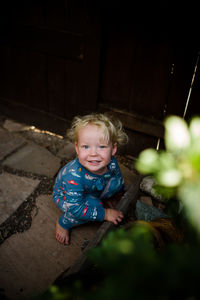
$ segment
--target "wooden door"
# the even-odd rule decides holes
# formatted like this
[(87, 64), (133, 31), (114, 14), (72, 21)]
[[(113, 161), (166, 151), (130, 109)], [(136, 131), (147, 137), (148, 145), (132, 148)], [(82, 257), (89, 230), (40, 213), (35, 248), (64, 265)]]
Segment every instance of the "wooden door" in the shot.
[(98, 89), (99, 69), (100, 31), (98, 17), (98, 11), (92, 5), (92, 1), (74, 0), (22, 0), (16, 1), (3, 1), (0, 6), (1, 22), (0, 60), (1, 65), (0, 72), (0, 93), (2, 109), (9, 115), (14, 117), (18, 116), (23, 121), (27, 121), (39, 124), (46, 128), (50, 126), (52, 130), (62, 130), (60, 126), (62, 122), (58, 120), (70, 120), (75, 114), (82, 114), (92, 110), (96, 110)]
[[(133, 138), (130, 140), (133, 144), (132, 149), (138, 153), (143, 148), (151, 146), (155, 148), (157, 144), (158, 139), (163, 137), (163, 120), (168, 115), (174, 114), (182, 116), (184, 111), (194, 69), (194, 66), (198, 51), (198, 45), (195, 33), (198, 27), (194, 28), (189, 24), (186, 25), (183, 16), (184, 8), (181, 16), (183, 19), (179, 21), (178, 7), (171, 6), (169, 1), (164, 4), (157, 1), (154, 3), (145, 1), (131, 5), (126, 4), (122, 5), (122, 2), (117, 1), (102, 12), (104, 21), (103, 26), (104, 33), (103, 36), (104, 51), (102, 57), (100, 88), (99, 106), (103, 111), (107, 110), (111, 111), (121, 119), (126, 128), (131, 130)], [(197, 99), (198, 89), (194, 87), (191, 97), (190, 106), (187, 113), (188, 118), (199, 110), (194, 110), (197, 105)]]

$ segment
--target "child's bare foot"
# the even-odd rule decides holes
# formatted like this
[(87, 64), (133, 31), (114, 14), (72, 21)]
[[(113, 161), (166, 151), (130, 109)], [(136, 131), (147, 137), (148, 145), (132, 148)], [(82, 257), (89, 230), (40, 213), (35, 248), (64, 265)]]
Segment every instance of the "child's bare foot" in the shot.
[(68, 246), (69, 242), (69, 231), (63, 228), (59, 225), (58, 220), (56, 223), (56, 238), (60, 243), (67, 244)]

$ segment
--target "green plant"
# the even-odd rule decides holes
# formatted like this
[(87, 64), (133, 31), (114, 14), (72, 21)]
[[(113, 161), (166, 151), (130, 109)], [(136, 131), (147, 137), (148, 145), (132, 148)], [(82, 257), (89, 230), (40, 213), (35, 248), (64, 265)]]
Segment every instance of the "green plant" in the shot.
[(165, 144), (166, 150), (160, 151), (159, 152), (153, 149), (147, 149), (140, 153), (136, 166), (139, 172), (145, 175), (148, 174), (152, 175), (155, 179), (157, 192), (159, 192), (165, 199), (169, 201), (173, 198), (176, 198), (180, 203), (179, 207), (183, 207), (184, 211), (189, 222), (194, 225), (199, 232), (200, 230), (200, 207), (199, 203), (200, 193), (200, 117), (193, 117), (188, 125), (185, 120), (177, 116), (170, 116), (165, 121)]
[(121, 229), (110, 233), (100, 246), (92, 250), (89, 257), (102, 273), (103, 280), (99, 283), (95, 290), (85, 295), (85, 299), (98, 299), (119, 299), (148, 300), (177, 299), (186, 300), (199, 299), (199, 291), (200, 261), (199, 254), (200, 246), (196, 243), (190, 246), (174, 244), (169, 245), (161, 251), (157, 251), (154, 245), (154, 239), (148, 226), (139, 224), (141, 225), (134, 225), (128, 232)]

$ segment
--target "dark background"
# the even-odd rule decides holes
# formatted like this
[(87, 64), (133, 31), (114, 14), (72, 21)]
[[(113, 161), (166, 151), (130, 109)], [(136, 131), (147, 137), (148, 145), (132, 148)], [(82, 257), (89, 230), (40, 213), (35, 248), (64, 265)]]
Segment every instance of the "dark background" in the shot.
[[(53, 0), (16, 1), (1, 1), (0, 8), (0, 113), (21, 122), (26, 122), (64, 135), (64, 133), (74, 115), (87, 113), (95, 111), (110, 111), (121, 119), (131, 139), (126, 151), (136, 156), (143, 149), (147, 147), (156, 147), (158, 138), (163, 136), (162, 120), (168, 115), (173, 114), (183, 116), (184, 110), (200, 48), (199, 43), (199, 20), (198, 7), (195, 2), (183, 3), (179, 1), (131, 1)], [(186, 115), (187, 120), (199, 113), (200, 77), (198, 67)]]

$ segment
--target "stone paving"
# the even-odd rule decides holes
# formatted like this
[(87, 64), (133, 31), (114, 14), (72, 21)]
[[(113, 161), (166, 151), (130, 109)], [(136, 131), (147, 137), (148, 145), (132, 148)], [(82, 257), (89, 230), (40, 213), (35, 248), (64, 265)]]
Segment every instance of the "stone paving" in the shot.
[[(75, 153), (73, 145), (65, 138), (46, 132), (41, 132), (30, 125), (22, 124), (6, 119), (0, 119), (0, 227), (0, 295), (6, 299), (29, 299), (33, 296), (43, 292), (52, 284), (61, 273), (71, 266), (81, 253), (83, 244), (87, 241), (93, 238), (100, 224), (96, 223), (92, 225), (88, 224), (77, 228), (72, 231), (70, 246), (65, 246), (58, 243), (55, 239), (55, 223), (61, 212), (53, 205), (52, 196), (52, 192), (53, 184), (56, 174), (63, 164), (75, 157)], [(121, 164), (121, 169), (125, 179), (126, 184), (130, 184), (135, 175), (128, 169)]]
[(20, 176), (18, 176), (5, 172), (1, 174), (0, 175), (0, 224), (4, 222), (19, 206), (33, 191), (38, 185), (40, 181), (37, 179), (33, 179)]
[(17, 170), (22, 170), (26, 172), (31, 172), (35, 174), (41, 175), (45, 175), (49, 177), (50, 177), (54, 176), (60, 167), (60, 159), (53, 155), (46, 149), (42, 147), (31, 142), (29, 142), (23, 147), (22, 147), (16, 152), (5, 159), (2, 164), (3, 165), (10, 167)]
[(23, 145), (24, 145), (25, 141), (25, 139), (17, 135), (15, 135), (1, 128), (0, 129), (0, 160), (1, 160), (8, 155)]

